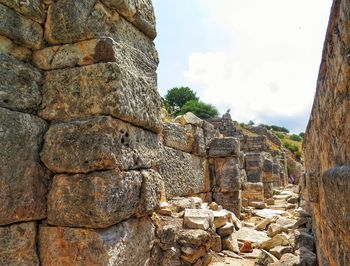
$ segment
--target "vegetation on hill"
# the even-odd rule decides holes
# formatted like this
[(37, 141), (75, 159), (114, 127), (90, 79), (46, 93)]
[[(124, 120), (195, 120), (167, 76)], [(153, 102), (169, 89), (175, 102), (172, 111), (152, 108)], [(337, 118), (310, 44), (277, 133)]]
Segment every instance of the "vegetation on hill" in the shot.
[(166, 109), (170, 116), (174, 117), (178, 115), (184, 114), (188, 112), (192, 112), (193, 113), (200, 118), (205, 119), (218, 116), (219, 113), (216, 107), (210, 104), (200, 101), (199, 97), (196, 96), (196, 92), (187, 87), (174, 87), (176, 88), (169, 89), (164, 97), (163, 101)]

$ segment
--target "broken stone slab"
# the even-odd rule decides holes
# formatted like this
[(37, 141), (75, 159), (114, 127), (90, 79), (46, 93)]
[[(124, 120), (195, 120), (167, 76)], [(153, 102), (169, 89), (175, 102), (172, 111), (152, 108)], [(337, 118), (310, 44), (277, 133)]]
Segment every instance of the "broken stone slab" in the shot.
[(270, 239), (265, 232), (258, 231), (253, 229), (253, 228), (242, 227), (241, 229), (236, 232), (236, 234), (238, 241), (249, 241), (253, 243), (257, 243), (259, 244), (264, 242)]
[(232, 223), (228, 222), (223, 226), (221, 227), (216, 229), (217, 234), (221, 236), (221, 237), (225, 237), (230, 235), (235, 232), (234, 225)]
[(0, 53), (12, 56), (17, 59), (23, 61), (29, 61), (31, 58), (32, 53), (31, 50), (25, 47), (22, 47), (16, 44), (11, 40), (5, 37), (0, 35)]
[(183, 126), (190, 124), (196, 126), (200, 128), (202, 128), (203, 124), (203, 120), (199, 118), (191, 112), (187, 112), (186, 114), (176, 117), (174, 121), (176, 122), (174, 123), (178, 123)]
[[(30, 19), (23, 16), (16, 12), (12, 9), (2, 4), (3, 0), (0, 3), (0, 21), (3, 21), (0, 25), (0, 35), (6, 36), (8, 38), (22, 44), (26, 47), (32, 49), (40, 49), (43, 44), (43, 30), (40, 24)], [(15, 2), (16, 1), (10, 1)]]
[(248, 205), (257, 209), (263, 209), (267, 208), (267, 204), (264, 202), (254, 201), (250, 201), (249, 200)]
[(244, 253), (240, 254), (243, 258), (248, 259), (257, 259), (262, 256), (262, 254), (263, 252), (259, 249), (254, 248), (252, 252), (250, 253)]
[(288, 246), (290, 243), (288, 237), (285, 233), (283, 233), (281, 234), (275, 235), (274, 237), (268, 240), (267, 240), (261, 244), (261, 248), (266, 250), (268, 251), (273, 248), (277, 246)]
[(287, 253), (293, 253), (293, 248), (289, 246), (277, 246), (273, 248), (268, 251), (277, 258), (280, 259), (281, 259), (282, 255), (283, 255)]
[(208, 230), (211, 225), (212, 225), (213, 221), (213, 216), (212, 212), (208, 210), (198, 209), (185, 209), (184, 220), (183, 219), (184, 227), (191, 229), (197, 229)]
[(30, 113), (36, 113), (36, 112), (40, 106), (41, 100), (41, 87), (40, 83), (42, 77), (41, 72), (29, 64), (24, 63), (10, 56), (4, 54), (0, 54), (0, 74), (1, 78), (0, 89), (0, 106), (14, 111), (18, 111)]
[(53, 70), (46, 72), (42, 89), (42, 109), (39, 115), (48, 120), (53, 120), (66, 121), (74, 119), (81, 119), (98, 115), (109, 115), (137, 126), (146, 128), (157, 133), (160, 132), (162, 126), (160, 117), (161, 107), (161, 102), (159, 94), (154, 88), (154, 84), (149, 82), (142, 76), (136, 76), (131, 72), (127, 72), (116, 63), (100, 63), (76, 68), (68, 69)]
[(30, 222), (26, 223), (22, 223), (10, 225), (8, 226), (0, 227), (0, 265), (39, 265), (38, 255), (36, 249), (36, 235), (37, 231), (35, 222)]
[(226, 237), (223, 237), (222, 240), (222, 249), (225, 250), (234, 251), (232, 252), (238, 253), (240, 252), (238, 244), (237, 237), (235, 233), (233, 233)]
[(0, 0), (0, 3), (16, 11), (24, 16), (33, 20), (39, 23), (41, 23), (44, 21), (44, 17), (45, 13), (43, 2), (40, 0), (28, 0), (25, 2), (9, 0)]
[(209, 157), (228, 157), (233, 156), (238, 157), (240, 152), (240, 143), (239, 139), (231, 137), (226, 137), (222, 138), (215, 138), (211, 141), (208, 153)]
[(266, 229), (267, 226), (276, 221), (277, 217), (270, 217), (266, 218), (260, 222), (255, 226), (255, 230), (261, 231)]
[(267, 218), (272, 217), (278, 215), (282, 215), (286, 214), (286, 212), (281, 210), (269, 209), (265, 209), (261, 210), (257, 210), (255, 213), (255, 215), (260, 217), (263, 218)]
[(267, 233), (269, 237), (274, 237), (274, 236), (283, 232), (286, 233), (288, 233), (288, 229), (282, 225), (275, 223), (269, 225)]
[(208, 164), (206, 159), (198, 156), (167, 147), (162, 150), (161, 157), (157, 169), (164, 181), (165, 185), (166, 195), (170, 198), (180, 196), (188, 196), (210, 191), (210, 186)]
[(217, 235), (219, 234), (211, 233), (209, 237), (209, 240), (206, 246), (212, 250), (212, 251), (217, 252), (221, 252), (222, 250), (222, 245), (221, 236)]
[(206, 231), (198, 229), (191, 229), (189, 230), (182, 230), (179, 234), (177, 239), (178, 243), (182, 246), (188, 246), (192, 245), (193, 247), (198, 248), (199, 246), (204, 245), (208, 242), (209, 238), (209, 234)]
[(223, 250), (222, 253), (227, 256), (233, 258), (239, 259), (243, 259), (244, 258), (240, 256), (236, 254), (236, 253), (229, 250)]
[(160, 146), (160, 141), (159, 136), (151, 132), (131, 125), (120, 120), (115, 119), (109, 116), (92, 117), (85, 120), (52, 124), (45, 136), (45, 140), (43, 148), (41, 152), (41, 158), (45, 165), (52, 171), (56, 173), (86, 173), (98, 170), (108, 170), (118, 168), (122, 170), (139, 169), (150, 168), (159, 164)]
[(178, 212), (184, 211), (186, 209), (200, 209), (202, 204), (202, 200), (200, 198), (196, 197), (174, 197), (168, 201), (169, 205), (173, 208), (175, 208), (175, 211)]
[(52, 186), (48, 198), (48, 223), (52, 225), (75, 227), (98, 228), (106, 228), (129, 218), (134, 215), (142, 216), (149, 214), (159, 206), (160, 194), (159, 184), (157, 184), (157, 179), (160, 179), (156, 172), (143, 170), (142, 172), (133, 171), (125, 172), (115, 171), (96, 172), (86, 175), (56, 175), (53, 180)]
[(218, 211), (213, 211), (214, 222), (215, 228), (219, 228), (225, 225), (226, 225), (226, 223), (230, 221), (231, 217), (230, 213), (226, 210), (222, 210)]
[(130, 219), (119, 224), (102, 230), (96, 230), (76, 228), (63, 227), (41, 226), (39, 230), (39, 240), (40, 260), (43, 265), (76, 265), (78, 260), (79, 265), (124, 265), (146, 265), (150, 258), (151, 251), (155, 238), (155, 228), (149, 218), (141, 219)]
[[(183, 252), (186, 254), (181, 255), (181, 259), (186, 262), (192, 264), (196, 262), (199, 258), (204, 256), (206, 254), (206, 250), (205, 247), (201, 246), (200, 248), (194, 249), (190, 247), (182, 247), (181, 250)], [(187, 251), (187, 253), (186, 253), (183, 251)]]
[(233, 157), (226, 158), (218, 158), (214, 159), (215, 179), (215, 192), (230, 192), (237, 191), (241, 190), (241, 179), (239, 166), (237, 158)]
[(35, 116), (23, 113), (11, 111), (0, 107), (0, 160), (2, 164), (0, 174), (0, 225), (5, 225), (18, 222), (46, 219), (46, 202), (47, 186), (50, 175), (49, 171), (40, 163), (39, 152), (41, 148), (43, 136), (47, 128), (47, 123), (43, 120)]

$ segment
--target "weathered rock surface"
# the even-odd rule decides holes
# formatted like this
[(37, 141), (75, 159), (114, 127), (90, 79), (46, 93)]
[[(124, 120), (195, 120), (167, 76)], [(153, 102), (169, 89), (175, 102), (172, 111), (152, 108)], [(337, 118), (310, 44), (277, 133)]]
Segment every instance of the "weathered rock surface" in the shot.
[(0, 265), (23, 265), (34, 266), (39, 265), (39, 262), (36, 250), (36, 235), (37, 231), (35, 222), (28, 223), (23, 223), (0, 227)]
[(19, 60), (28, 61), (30, 60), (32, 54), (31, 50), (25, 47), (22, 47), (16, 44), (11, 40), (3, 36), (0, 36), (0, 53), (1, 53), (12, 56)]
[(112, 8), (114, 8), (124, 17), (150, 38), (155, 40), (156, 34), (155, 19), (154, 12), (151, 0), (142, 0), (130, 1), (124, 0), (120, 1), (106, 0), (102, 0), (102, 3)]
[(236, 232), (237, 239), (240, 241), (248, 241), (254, 243), (262, 243), (270, 239), (265, 232), (263, 232), (257, 231), (251, 228), (244, 227), (242, 228)]
[[(159, 132), (161, 128), (160, 114), (161, 108), (160, 98), (152, 83), (148, 83), (142, 76), (135, 76), (130, 72), (126, 72), (120, 68), (117, 63), (102, 63), (73, 69), (53, 70), (46, 73), (43, 88), (43, 96), (41, 116), (48, 120), (67, 120), (87, 117), (97, 115), (111, 115), (122, 120), (154, 131)], [(138, 98), (133, 96), (138, 94)]]
[(212, 212), (208, 210), (198, 209), (186, 209), (184, 215), (184, 227), (186, 228), (193, 229), (197, 229), (208, 230), (213, 221), (214, 218)]
[[(10, 8), (2, 4), (4, 1), (0, 2), (0, 21), (3, 21), (0, 25), (0, 35), (3, 35), (19, 43), (21, 43), (26, 47), (33, 49), (39, 49), (42, 47), (43, 39), (43, 30), (40, 24), (34, 21), (19, 14)], [(13, 5), (17, 5), (15, 1), (11, 1), (12, 4)], [(5, 1), (6, 2), (11, 2), (9, 1)]]
[(186, 114), (179, 116), (175, 118), (175, 122), (181, 124), (182, 126), (189, 125), (189, 124), (192, 125), (196, 126), (200, 128), (202, 127), (204, 122), (203, 120), (199, 118), (191, 112), (187, 112)]
[(217, 158), (214, 160), (215, 178), (215, 187), (214, 191), (219, 192), (230, 192), (237, 191), (241, 190), (241, 178), (240, 174), (241, 174), (239, 167), (238, 160), (232, 156), (227, 158)]
[[(129, 218), (134, 215), (144, 215), (152, 211), (159, 206), (160, 194), (160, 189), (157, 185), (157, 183), (151, 184), (150, 180), (144, 185), (142, 191), (142, 184), (145, 179), (144, 175), (151, 176), (155, 176), (156, 172), (143, 170), (142, 172), (133, 171), (125, 172), (116, 171), (96, 172), (86, 175), (58, 175), (54, 177), (53, 183), (48, 198), (48, 223), (54, 225), (74, 227), (101, 228), (105, 228), (118, 223)], [(138, 209), (140, 204), (143, 204), (142, 208)]]
[(27, 0), (26, 2), (7, 0), (0, 0), (0, 3), (7, 6), (28, 18), (29, 18), (41, 24), (44, 20), (44, 13), (45, 15), (43, 1), (39, 0)]
[(233, 191), (235, 192), (221, 193), (213, 193), (213, 198), (217, 203), (221, 205), (226, 209), (234, 213), (236, 215), (234, 216), (240, 217), (242, 203), (241, 200), (241, 191)]
[(1, 78), (0, 89), (0, 107), (7, 108), (16, 111), (35, 113), (40, 106), (41, 100), (41, 91), (40, 84), (42, 75), (37, 69), (28, 64), (22, 62), (4, 54), (0, 54), (0, 74)]
[(181, 231), (178, 237), (178, 241), (180, 245), (185, 246), (193, 245), (196, 249), (197, 248), (202, 245), (203, 245), (207, 242), (209, 238), (209, 234), (206, 231), (198, 229), (194, 229), (192, 230), (185, 230)]
[(47, 189), (46, 187), (49, 175), (48, 171), (40, 164), (39, 155), (43, 135), (47, 128), (46, 122), (39, 118), (28, 114), (10, 111), (0, 107), (0, 160), (2, 164), (0, 174), (0, 225), (4, 225), (17, 222), (44, 219), (46, 216), (46, 197)]
[(231, 137), (227, 137), (223, 138), (215, 138), (211, 141), (208, 153), (210, 157), (225, 157), (234, 156), (238, 157), (240, 152), (240, 143), (238, 139)]
[(112, 38), (101, 38), (99, 39), (94, 39), (83, 41), (77, 43), (64, 45), (60, 46), (53, 46), (38, 50), (33, 53), (33, 60), (36, 66), (42, 69), (47, 70), (80, 66), (106, 62), (117, 62), (116, 45)]
[(131, 219), (103, 230), (80, 229), (76, 228), (60, 227), (41, 226), (39, 232), (39, 238), (40, 260), (43, 265), (82, 265), (141, 265), (147, 265), (150, 259), (150, 255), (154, 240), (155, 234), (154, 226), (148, 218), (142, 219)]
[(54, 172), (59, 173), (85, 173), (97, 170), (105, 170), (118, 168), (124, 170), (150, 168), (158, 164), (160, 147), (159, 140), (159, 136), (149, 131), (138, 128), (122, 121), (105, 116), (101, 116), (73, 122), (52, 124), (45, 136), (45, 141), (43, 149), (41, 153), (41, 159), (48, 168)]
[(222, 240), (222, 248), (225, 250), (233, 251), (234, 252), (239, 253), (240, 250), (239, 249), (237, 238), (234, 232), (232, 235), (231, 233), (228, 237), (224, 237)]
[(165, 186), (166, 193), (170, 198), (176, 196), (185, 196), (192, 195), (203, 192), (209, 191), (209, 177), (207, 161), (203, 158), (177, 150), (165, 147), (158, 167), (158, 171), (163, 178)]
[(201, 156), (206, 156), (206, 149), (204, 136), (203, 129), (193, 125), (189, 124), (182, 126), (176, 123), (163, 123), (163, 135), (164, 145), (176, 149), (186, 152), (195, 154)]

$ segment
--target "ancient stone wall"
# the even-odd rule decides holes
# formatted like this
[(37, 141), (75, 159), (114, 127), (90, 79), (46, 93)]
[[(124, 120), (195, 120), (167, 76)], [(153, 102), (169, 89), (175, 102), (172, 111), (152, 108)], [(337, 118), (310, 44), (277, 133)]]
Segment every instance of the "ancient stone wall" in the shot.
[(350, 90), (349, 86), (350, 74), (349, 58), (350, 36), (350, 2), (343, 0), (335, 0), (333, 4), (323, 52), (317, 85), (317, 89), (310, 119), (307, 129), (304, 147), (306, 175), (306, 199), (313, 214), (319, 265), (348, 265), (350, 261), (350, 243), (348, 233), (350, 227), (349, 220), (350, 209), (349, 194), (350, 179), (349, 175), (350, 141), (349, 135), (350, 119), (349, 113), (350, 109)]
[(153, 40), (156, 34), (153, 8), (150, 0), (124, 1), (93, 0), (73, 1), (69, 0), (47, 1), (34, 0), (24, 1), (14, 1), (0, 0), (0, 69), (2, 80), (0, 87), (0, 156), (2, 164), (0, 170), (0, 265), (148, 265), (155, 236), (155, 228), (149, 216), (158, 207), (164, 187), (162, 178), (156, 170), (161, 163), (161, 101), (156, 88), (156, 73), (158, 57)]

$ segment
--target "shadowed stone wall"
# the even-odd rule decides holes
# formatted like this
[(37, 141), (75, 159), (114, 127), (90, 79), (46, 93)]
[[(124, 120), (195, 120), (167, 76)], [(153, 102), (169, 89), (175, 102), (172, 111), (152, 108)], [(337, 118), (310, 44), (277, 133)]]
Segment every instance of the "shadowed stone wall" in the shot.
[(350, 90), (349, 85), (350, 73), (349, 58), (350, 36), (350, 1), (335, 0), (333, 4), (323, 52), (317, 85), (317, 89), (310, 119), (307, 129), (304, 147), (306, 175), (306, 191), (305, 196), (314, 217), (314, 230), (316, 237), (319, 265), (349, 265), (350, 261), (349, 219), (350, 209), (349, 195), (350, 177), (349, 161), (350, 155), (350, 118), (349, 114), (350, 108)]

